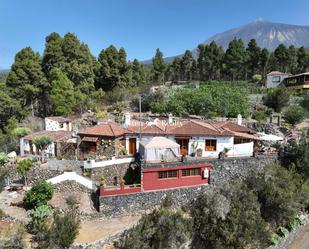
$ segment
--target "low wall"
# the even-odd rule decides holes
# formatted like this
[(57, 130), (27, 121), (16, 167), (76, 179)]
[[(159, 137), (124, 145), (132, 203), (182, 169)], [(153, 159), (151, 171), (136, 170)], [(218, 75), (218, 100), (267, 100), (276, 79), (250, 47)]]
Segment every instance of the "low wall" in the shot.
[[(200, 191), (207, 191), (211, 188), (233, 179), (244, 179), (252, 172), (259, 173), (264, 167), (264, 166), (272, 162), (277, 161), (277, 157), (252, 157), (248, 158), (230, 158), (222, 160), (204, 160), (185, 163), (188, 165), (192, 165), (202, 163), (209, 163), (213, 165), (213, 170), (210, 175), (210, 185), (206, 185), (191, 187), (187, 187), (175, 189), (167, 190), (153, 191), (131, 194), (106, 197), (98, 197), (99, 208), (102, 213), (107, 216), (119, 216), (125, 213), (138, 212), (144, 212), (147, 210), (151, 209), (160, 204), (162, 199), (167, 193), (171, 193), (175, 202), (180, 206), (190, 202), (192, 200), (197, 197)], [(163, 166), (157, 163), (156, 167), (161, 167)], [(173, 167), (173, 163), (169, 166)], [(166, 167), (169, 165), (163, 165)]]
[(118, 165), (114, 165), (101, 168), (97, 168), (91, 169), (91, 176), (90, 176), (92, 181), (99, 183), (100, 181), (101, 176), (104, 176), (106, 185), (109, 186), (113, 185), (113, 180), (115, 176), (118, 178), (118, 182), (124, 176), (129, 166), (129, 164), (116, 164)]
[(75, 172), (65, 172), (62, 174), (47, 180), (47, 182), (49, 182), (53, 184), (53, 185), (66, 181), (74, 181), (88, 188), (88, 189), (92, 189), (93, 188), (93, 184), (92, 181), (86, 178), (79, 175)]
[(115, 159), (117, 158), (112, 158), (112, 160), (98, 161), (92, 160), (88, 161), (84, 161), (83, 164), (83, 165), (85, 169), (89, 169), (100, 168), (114, 165), (121, 164), (127, 164), (135, 161), (133, 157), (127, 157), (125, 158), (121, 158)]

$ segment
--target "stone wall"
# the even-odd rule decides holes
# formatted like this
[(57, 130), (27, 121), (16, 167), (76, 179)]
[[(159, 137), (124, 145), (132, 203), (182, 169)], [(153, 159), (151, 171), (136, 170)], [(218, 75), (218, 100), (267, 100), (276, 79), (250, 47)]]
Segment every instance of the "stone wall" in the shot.
[(297, 235), (301, 228), (301, 226), (300, 226), (294, 230), (290, 232), (288, 236), (281, 239), (278, 244), (274, 246), (271, 246), (267, 249), (288, 249), (289, 247), (295, 239)]
[[(176, 189), (168, 190), (145, 192), (140, 193), (105, 197), (99, 197), (99, 208), (102, 213), (107, 216), (115, 216), (122, 215), (125, 213), (144, 212), (160, 204), (162, 199), (167, 193), (171, 193), (178, 206), (182, 206), (196, 198), (201, 191), (207, 191), (216, 186), (233, 179), (243, 179), (252, 172), (256, 173), (260, 171), (268, 164), (277, 160), (277, 157), (252, 157), (250, 158), (246, 158), (238, 159), (230, 158), (222, 160), (206, 160), (193, 162), (189, 162), (186, 164), (203, 163), (209, 163), (213, 165), (213, 170), (210, 175), (210, 185), (197, 186), (193, 187), (185, 187)], [(157, 167), (161, 167), (158, 163)]]
[(95, 182), (99, 182), (101, 176), (104, 176), (106, 185), (113, 185), (113, 180), (116, 175), (119, 181), (125, 174), (129, 166), (129, 164), (117, 164), (119, 165), (114, 165), (101, 168), (95, 168), (91, 170), (91, 180)]
[(88, 193), (90, 196), (92, 192), (93, 191), (80, 184), (75, 181), (71, 181), (67, 180), (60, 183), (55, 184), (54, 187), (54, 191), (57, 192), (62, 192), (81, 193), (81, 192)]

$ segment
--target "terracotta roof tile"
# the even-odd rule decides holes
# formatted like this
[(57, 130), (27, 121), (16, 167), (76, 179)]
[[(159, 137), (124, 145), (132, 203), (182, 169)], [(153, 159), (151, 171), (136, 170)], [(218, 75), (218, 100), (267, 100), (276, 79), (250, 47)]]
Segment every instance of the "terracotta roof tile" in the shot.
[(42, 130), (44, 131), (35, 132), (28, 135), (23, 138), (27, 140), (32, 140), (37, 137), (42, 136), (48, 136), (52, 138), (54, 142), (65, 138), (69, 138), (71, 134), (71, 132), (69, 131), (50, 131)]
[(217, 122), (213, 124), (215, 127), (225, 129), (232, 131), (239, 132), (252, 133), (256, 133), (256, 131), (252, 129), (239, 125), (230, 121), (225, 121), (223, 122)]
[(78, 134), (85, 135), (91, 135), (107, 137), (116, 137), (121, 136), (124, 134), (124, 130), (113, 123), (109, 123), (107, 124), (97, 125), (86, 129), (78, 133)]

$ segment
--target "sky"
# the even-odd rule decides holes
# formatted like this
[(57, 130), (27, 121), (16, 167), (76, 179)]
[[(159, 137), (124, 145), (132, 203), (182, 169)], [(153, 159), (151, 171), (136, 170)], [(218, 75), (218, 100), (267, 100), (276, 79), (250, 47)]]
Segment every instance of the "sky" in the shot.
[(52, 32), (57, 32), (62, 36), (68, 32), (74, 32), (82, 42), (87, 43), (93, 55), (97, 56), (101, 50), (112, 44), (118, 48), (124, 47), (130, 60), (136, 58), (142, 60), (151, 59), (154, 55), (156, 48), (160, 48), (165, 57), (181, 54), (187, 49), (192, 49), (205, 40), (213, 35), (254, 21), (259, 18), (274, 22), (303, 25), (309, 25), (309, 0), (303, 0), (187, 0), (59, 0), (0, 0), (0, 69), (9, 69), (14, 60), (15, 54), (24, 47), (28, 46), (42, 54), (44, 50), (45, 37)]

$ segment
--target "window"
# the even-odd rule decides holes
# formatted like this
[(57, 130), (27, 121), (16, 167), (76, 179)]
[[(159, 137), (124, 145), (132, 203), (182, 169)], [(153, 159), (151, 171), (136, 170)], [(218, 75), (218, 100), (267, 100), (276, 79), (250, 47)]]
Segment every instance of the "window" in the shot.
[(281, 81), (281, 77), (279, 76), (273, 76), (272, 78), (272, 82), (277, 83), (279, 83)]
[(216, 151), (217, 140), (213, 139), (207, 139), (209, 140), (205, 140), (205, 151)]
[(171, 170), (167, 171), (159, 171), (159, 179), (168, 178), (174, 178), (178, 177), (178, 171), (176, 170)]
[(201, 175), (201, 173), (200, 168), (194, 168), (190, 169), (183, 169), (182, 172), (182, 176), (190, 176)]
[(247, 143), (251, 142), (250, 139), (240, 138), (235, 137), (234, 140), (234, 144), (238, 144)]

